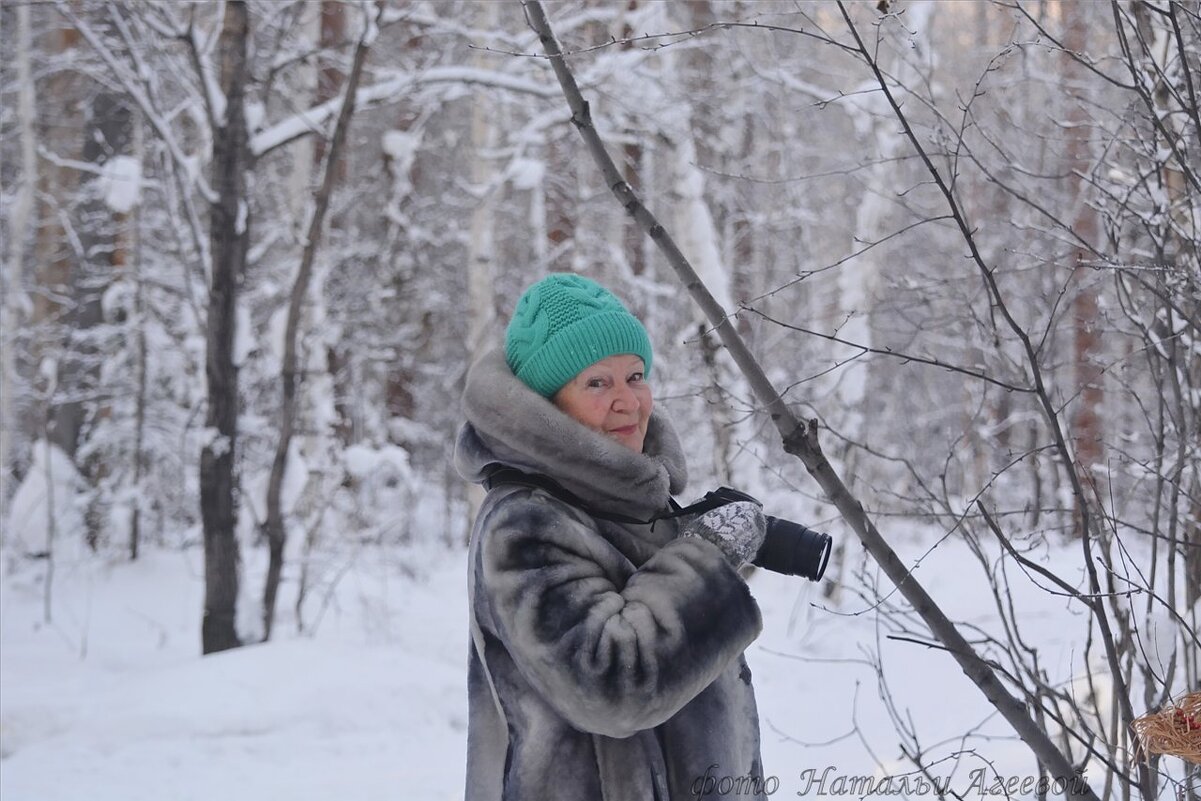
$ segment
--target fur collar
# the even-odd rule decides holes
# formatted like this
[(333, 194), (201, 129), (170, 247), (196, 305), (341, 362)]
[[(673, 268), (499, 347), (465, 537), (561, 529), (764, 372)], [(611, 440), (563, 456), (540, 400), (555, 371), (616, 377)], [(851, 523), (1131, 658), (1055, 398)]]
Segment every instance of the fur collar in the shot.
[(455, 466), (465, 479), (478, 483), (483, 481), (483, 468), (495, 461), (527, 471), (546, 474), (599, 510), (646, 518), (667, 508), (669, 496), (683, 491), (688, 476), (680, 442), (670, 422), (656, 409), (650, 419), (642, 453), (637, 453), (574, 420), (516, 378), (510, 370), (500, 349), (494, 349), (479, 359), (468, 372), (462, 405), (467, 421), (460, 432), (455, 451)]

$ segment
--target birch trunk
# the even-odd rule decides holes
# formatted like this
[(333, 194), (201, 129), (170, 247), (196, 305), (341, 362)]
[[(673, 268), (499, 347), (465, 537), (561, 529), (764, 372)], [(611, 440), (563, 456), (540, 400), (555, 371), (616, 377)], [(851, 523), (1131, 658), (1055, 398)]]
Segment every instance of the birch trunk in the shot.
[[(495, 126), (491, 124), (492, 103), (486, 90), (475, 90), (472, 96), (471, 123), (471, 184), (480, 197), (471, 215), (468, 250), (468, 363), (474, 363), (493, 342), (497, 334), (494, 295), (494, 193), (489, 191), (495, 170), (491, 154), (496, 142)], [(484, 3), (475, 6), (480, 17), (478, 24), (482, 30), (492, 30), (497, 23), (497, 3)], [(476, 484), (467, 488), (468, 520), (475, 519), (485, 493)], [(539, 188), (534, 188), (531, 200), (534, 208), (538, 207), (543, 197)], [(475, 66), (484, 66), (484, 55), (478, 50), (473, 60)]]
[[(34, 247), (34, 285), (48, 289), (33, 295), (34, 358), (44, 382), (41, 388), (43, 408), (35, 426), (56, 444), (61, 440), (57, 425), (57, 372), (62, 350), (62, 335), (72, 307), (62, 299), (69, 295), (74, 257), (70, 246), (71, 238), (63, 221), (68, 218), (64, 207), (76, 194), (80, 177), (75, 169), (56, 162), (46, 162), (37, 171), (36, 237)], [(45, 95), (55, 98), (54, 108), (37, 111), (38, 141), (48, 151), (61, 158), (76, 160), (80, 158), (80, 142), (64, 119), (78, 118), (83, 100), (82, 76), (69, 66), (68, 56), (78, 45), (81, 36), (75, 28), (63, 26), (48, 36), (49, 57), (61, 56), (45, 83)]]
[[(129, 540), (130, 560), (138, 559), (142, 538), (141, 529), (142, 485), (145, 461), (144, 450), (147, 403), (147, 359), (148, 353), (145, 320), (146, 313), (145, 284), (142, 268), (141, 231), (142, 213), (140, 202), (133, 212), (132, 224), (129, 231), (131, 260), (130, 271), (135, 290), (134, 309), (136, 389), (135, 410), (135, 439), (133, 453), (133, 486), (134, 496), (130, 524)], [(140, 164), (144, 161), (144, 150), (143, 123), (139, 119), (134, 126), (134, 153)]]
[[(495, 320), (494, 297), (495, 244), (494, 239), (494, 192), (490, 191), (495, 171), (492, 152), (496, 144), (496, 131), (492, 123), (493, 104), (486, 89), (473, 91), (471, 113), (471, 178), (473, 189), (481, 196), (471, 214), (468, 250), (469, 361), (474, 362), (493, 340)], [(497, 4), (486, 3), (478, 6), (480, 30), (492, 30), (497, 23)], [(486, 59), (480, 50), (473, 58), (474, 66), (483, 67)]]
[[(1073, 279), (1078, 288), (1071, 307), (1073, 334), (1073, 363), (1078, 400), (1072, 413), (1072, 437), (1077, 467), (1086, 482), (1096, 488), (1103, 498), (1107, 493), (1095, 483), (1104, 470), (1098, 471), (1103, 461), (1101, 344), (1098, 294), (1092, 270), (1079, 265), (1091, 259), (1091, 254), (1079, 247), (1073, 253)], [(1076, 209), (1072, 228), (1080, 238), (1088, 242), (1096, 242), (1098, 234), (1097, 216), (1085, 199), (1085, 176), (1091, 170), (1090, 131), (1086, 98), (1077, 97), (1085, 84), (1082, 73), (1086, 69), (1071, 58), (1064, 58), (1064, 80), (1068, 87), (1069, 107), (1067, 111), (1068, 124), (1067, 178), (1066, 183), (1070, 205)], [(1084, 53), (1089, 39), (1090, 10), (1069, 4), (1063, 8), (1067, 23), (1064, 45), (1069, 51)], [(1077, 528), (1077, 536), (1089, 536), (1089, 532)], [(1076, 520), (1084, 519), (1083, 510), (1077, 510)], [(1077, 503), (1084, 503), (1084, 499), (1077, 497)]]
[[(316, 149), (321, 139), (320, 134), (300, 138), (289, 146), (292, 156), (286, 182), (289, 200), (288, 206), (297, 239), (303, 235), (304, 225), (312, 198), (312, 184), (314, 171), (320, 162)], [(321, 40), (323, 3), (316, 0), (303, 0), (302, 22), (298, 26), (298, 34), (303, 46), (315, 47), (320, 51), (324, 44)], [(329, 95), (321, 95), (320, 69), (317, 63), (318, 59), (307, 59), (296, 67), (297, 82), (302, 86), (311, 88), (315, 100), (314, 105), (329, 99)]]
[[(681, 233), (680, 248), (696, 267), (701, 279), (724, 308), (733, 308), (728, 267), (723, 263), (717, 230), (705, 199), (705, 181), (696, 165), (697, 155), (690, 133), (685, 133), (686, 138), (678, 148), (676, 193), (679, 197), (677, 227)], [(707, 385), (702, 392), (708, 408), (714, 445), (714, 473), (720, 483), (748, 486), (748, 477), (735, 477), (734, 456), (736, 442), (750, 442), (751, 433), (745, 425), (737, 422), (732, 408), (733, 398), (749, 396), (745, 383), (723, 353), (723, 348), (699, 311), (697, 315), (698, 334), (702, 341), (702, 357), (709, 373)], [(686, 132), (692, 130), (689, 122), (680, 127)]]
[(250, 224), (246, 180), (250, 159), (245, 111), (245, 87), (249, 77), (247, 50), (250, 30), (248, 10), (244, 0), (228, 0), (217, 47), (219, 82), (226, 99), (225, 115), (213, 130), (212, 184), (218, 198), (210, 206), (211, 265), (206, 332), (207, 427), (209, 441), (203, 446), (200, 461), (201, 510), (205, 548), (205, 606), (202, 627), (202, 649), (205, 655), (242, 645), (235, 626), (239, 578), (235, 461), (238, 435), (238, 369), (234, 361), (234, 345), (237, 333), (237, 296), (246, 266)]
[[(30, 5), (22, 4), (16, 7), (17, 21), (17, 79), (18, 85), (17, 124), (21, 145), (21, 183), (16, 192), (9, 221), (0, 287), (3, 297), (0, 301), (0, 381), (4, 388), (0, 393), (0, 507), (5, 509), (12, 494), (12, 444), (20, 428), (14, 400), (17, 375), (16, 367), (15, 332), (21, 329), (25, 321), (20, 302), (25, 296), (26, 255), (27, 233), (35, 205), (35, 189), (37, 182), (35, 85), (31, 69), (31, 38)], [(0, 512), (0, 520), (7, 516)]]
[[(311, 87), (315, 106), (331, 99), (340, 90), (344, 76), (326, 54), (328, 49), (336, 47), (344, 33), (343, 7), (329, 8), (328, 0), (306, 2), (301, 35), (306, 42), (316, 43), (324, 63), (320, 66), (306, 64), (300, 67), (301, 85)], [(297, 220), (297, 231), (305, 230), (300, 221), (305, 219), (312, 197), (311, 181), (314, 171), (319, 168), (324, 150), (324, 140), (320, 137), (304, 137), (292, 145), (294, 170), (289, 177), (293, 201), (293, 213)], [(299, 560), (296, 595), (293, 610), (297, 631), (305, 632), (304, 605), (308, 596), (314, 552), (319, 538), (320, 525), (314, 524), (306, 528), (304, 541)], [(311, 354), (309, 358), (320, 361), (318, 383), (334, 383), (334, 374), (348, 374), (350, 370), (343, 370), (337, 347), (322, 348), (322, 355)], [(352, 442), (353, 426), (349, 409), (339, 405), (337, 412), (340, 419), (335, 429), (344, 445)], [(346, 397), (350, 394), (346, 387), (330, 389), (331, 397)], [(319, 299), (323, 291), (323, 279), (319, 278), (314, 296)], [(308, 454), (315, 443), (302, 443), (302, 449)], [(326, 13), (337, 16), (336, 21), (326, 21)]]
[[(695, 267), (700, 278), (724, 309), (735, 309), (731, 267), (723, 256), (729, 249), (724, 248), (717, 223), (707, 201), (706, 180), (700, 166), (698, 137), (705, 137), (704, 129), (716, 125), (713, 120), (701, 125), (688, 107), (682, 105), (673, 126), (680, 137), (672, 166), (675, 178), (676, 210), (676, 228), (680, 233), (680, 249)], [(748, 415), (739, 415), (738, 405), (751, 398), (752, 393), (703, 313), (698, 308), (695, 315), (696, 329), (701, 342), (701, 356), (708, 372), (708, 379), (702, 393), (708, 412), (713, 440), (713, 472), (720, 483), (738, 486), (758, 485), (750, 459), (737, 460), (738, 451), (753, 442), (754, 436)], [(683, 85), (688, 77), (679, 75), (680, 71), (695, 71), (703, 78), (713, 69), (712, 59), (700, 53), (690, 53), (689, 58), (665, 59), (665, 79), (674, 85)], [(698, 26), (711, 23), (714, 17), (708, 2), (689, 6), (689, 24)], [(626, 182), (632, 192), (637, 184)]]

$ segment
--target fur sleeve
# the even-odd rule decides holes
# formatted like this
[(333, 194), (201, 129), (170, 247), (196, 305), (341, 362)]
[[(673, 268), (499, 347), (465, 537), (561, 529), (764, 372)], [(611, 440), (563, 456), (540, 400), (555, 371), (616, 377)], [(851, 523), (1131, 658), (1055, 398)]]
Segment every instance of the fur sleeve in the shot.
[(481, 541), (477, 578), (490, 606), (497, 633), (519, 669), (552, 707), (578, 729), (619, 738), (659, 725), (709, 685), (757, 636), (762, 626), (759, 610), (744, 582), (715, 546), (696, 537), (672, 540), (636, 570), (575, 511), (539, 493), (518, 492), (494, 509)]

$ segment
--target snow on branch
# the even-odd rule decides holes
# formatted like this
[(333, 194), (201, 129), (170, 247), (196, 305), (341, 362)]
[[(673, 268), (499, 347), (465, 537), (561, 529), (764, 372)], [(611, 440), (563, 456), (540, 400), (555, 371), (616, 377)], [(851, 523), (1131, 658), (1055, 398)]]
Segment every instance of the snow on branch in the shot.
[(199, 41), (197, 29), (194, 25), (190, 25), (185, 36), (193, 62), (203, 89), (211, 124), (215, 127), (221, 127), (225, 124), (226, 108), (226, 98), (217, 81), (216, 73), (203, 43)]
[[(558, 92), (550, 85), (492, 70), (462, 66), (432, 68), (420, 72), (402, 74), (359, 90), (357, 100), (359, 107), (396, 101), (407, 91), (416, 87), (439, 84), (477, 85), (547, 98), (558, 97)], [(250, 150), (255, 157), (261, 156), (304, 135), (320, 130), (341, 108), (343, 101), (339, 96), (287, 118), (251, 137)]]
[[(381, 26), (403, 23), (419, 28), (428, 29), (430, 33), (458, 36), (469, 40), (477, 47), (490, 51), (500, 50), (507, 53), (519, 52), (524, 54), (537, 44), (537, 37), (527, 32), (514, 35), (502, 30), (490, 30), (474, 27), (434, 13), (417, 10), (412, 5), (387, 9), (380, 21)], [(612, 24), (618, 17), (618, 11), (612, 5), (584, 8), (579, 12), (559, 19), (556, 24), (560, 31), (568, 31), (592, 24), (604, 26)]]
[[(145, 90), (130, 77), (129, 70), (123, 66), (91, 27), (78, 17), (64, 0), (55, 0), (55, 7), (85, 39), (134, 100), (167, 147), (173, 161), (185, 174), (208, 203), (216, 203), (218, 196), (195, 165), (183, 152), (168, 123), (159, 112)], [(139, 69), (141, 75), (150, 74)]]

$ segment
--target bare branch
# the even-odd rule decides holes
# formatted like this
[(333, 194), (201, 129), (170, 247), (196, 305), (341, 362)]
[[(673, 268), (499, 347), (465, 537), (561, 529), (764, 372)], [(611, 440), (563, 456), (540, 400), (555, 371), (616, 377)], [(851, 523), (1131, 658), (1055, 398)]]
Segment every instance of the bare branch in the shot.
[(1144, 85), (1135, 67), (1134, 56), (1129, 45), (1121, 12), (1116, 0), (1110, 0), (1116, 30), (1125, 61), (1134, 82), (1134, 88), (1146, 107), (1148, 117), (1170, 148), (1181, 172), (1196, 191), (1201, 191), (1201, 182), (1190, 166), (1190, 161), (1186, 154), (1181, 152), (1180, 138), (1167, 129), (1154, 100)]
[[(556, 96), (552, 87), (501, 72), (470, 67), (449, 66), (433, 68), (388, 79), (359, 90), (357, 102), (362, 106), (394, 102), (416, 87), (441, 84), (462, 85), (477, 85), (548, 98)], [(301, 137), (320, 130), (341, 109), (341, 98), (334, 98), (311, 108), (297, 113), (255, 134), (251, 139), (250, 148), (255, 157), (260, 157)]]
[(1007, 391), (1026, 393), (1034, 392), (1033, 388), (1015, 385), (993, 377), (984, 372), (948, 363), (937, 359), (900, 352), (889, 347), (879, 348), (866, 346), (842, 338), (836, 335), (824, 333), (793, 324), (783, 322), (757, 309), (747, 307), (747, 310), (779, 326), (857, 349), (863, 352), (895, 358), (904, 363), (913, 362), (943, 369), (968, 376), (997, 386)]
[[(1092, 555), (1091, 539), (1095, 522), (1090, 519), (1089, 500), (1059, 418), (1059, 413), (1052, 401), (1033, 345), (1028, 334), (1016, 320), (998, 286), (993, 269), (985, 264), (975, 241), (974, 231), (953, 192), (914, 133), (907, 117), (893, 95), (873, 56), (865, 46), (843, 2), (839, 0), (839, 7), (846, 23), (860, 48), (861, 56), (873, 72), (881, 89), (910, 142), (919, 155), (950, 208), (973, 260), (985, 282), (995, 306), (1000, 312), (1007, 325), (1020, 340), (1035, 384), (1035, 393), (1044, 411), (1077, 501), (1077, 509), (1081, 520), (1083, 557), (1093, 594), (1100, 593), (1100, 585)], [(1107, 617), (1103, 609), (1094, 607), (1095, 616), (1114, 681), (1124, 721), (1128, 727), (1134, 718), (1129, 695), (1117, 657), (1117, 650)], [(1139, 766), (1144, 792), (1148, 792), (1151, 780), (1145, 766)], [(1058, 773), (1059, 769), (1052, 764), (1052, 770)]]

